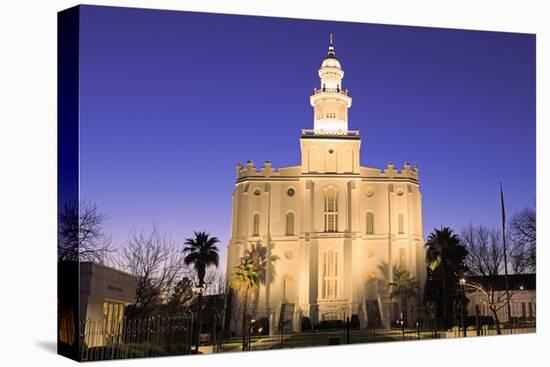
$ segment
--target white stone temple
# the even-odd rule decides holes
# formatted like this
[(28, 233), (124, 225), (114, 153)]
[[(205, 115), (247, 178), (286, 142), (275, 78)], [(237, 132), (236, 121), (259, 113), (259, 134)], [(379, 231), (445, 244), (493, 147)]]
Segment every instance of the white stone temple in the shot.
[[(406, 162), (399, 171), (391, 162), (383, 169), (360, 165), (361, 138), (359, 131), (348, 129), (348, 110), (352, 104), (350, 93), (343, 86), (344, 71), (336, 55), (331, 36), (328, 52), (319, 69), (320, 87), (315, 89), (310, 97), (310, 103), (313, 108), (313, 129), (302, 129), (300, 141), (301, 151), (301, 165), (275, 168), (267, 160), (262, 167), (256, 167), (252, 161), (237, 166), (237, 178), (232, 200), (232, 235), (227, 248), (227, 273), (229, 279), (240, 259), (252, 246), (264, 246), (272, 266), (267, 267), (267, 280), (255, 293), (249, 307), (253, 318), (267, 317), (270, 321), (270, 332), (276, 332), (282, 326), (287, 330), (299, 331), (301, 317), (308, 317), (315, 324), (325, 320), (344, 320), (348, 317), (358, 319), (362, 328), (372, 325), (388, 327), (402, 316), (396, 299), (390, 299), (387, 285), (395, 269), (407, 269), (418, 282), (421, 291), (424, 284), (426, 269), (422, 219), (421, 194), (419, 189), (418, 170)], [(240, 316), (236, 312), (230, 328), (240, 333)], [(408, 311), (408, 319), (414, 316), (414, 303)]]

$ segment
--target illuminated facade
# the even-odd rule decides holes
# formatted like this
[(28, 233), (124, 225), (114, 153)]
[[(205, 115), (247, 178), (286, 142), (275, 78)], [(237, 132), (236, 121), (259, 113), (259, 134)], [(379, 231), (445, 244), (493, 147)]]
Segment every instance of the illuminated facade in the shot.
[[(348, 130), (348, 110), (353, 102), (350, 94), (342, 85), (344, 72), (334, 50), (331, 38), (328, 54), (323, 60), (319, 70), (320, 86), (309, 98), (314, 111), (313, 129), (303, 129), (300, 141), (301, 149), (301, 164), (277, 169), (268, 161), (259, 169), (250, 161), (237, 167), (237, 180), (232, 200), (232, 236), (228, 245), (227, 272), (230, 276), (244, 254), (253, 246), (264, 246), (272, 265), (267, 267), (267, 280), (254, 295), (251, 308), (254, 318), (269, 317), (271, 332), (276, 331), (280, 326), (299, 331), (301, 317), (308, 317), (315, 324), (325, 320), (344, 320), (348, 317), (358, 319), (361, 327), (377, 324), (387, 327), (401, 316), (396, 301), (389, 298), (387, 284), (395, 268), (407, 269), (421, 285), (425, 279), (425, 255), (422, 231), (422, 211), (417, 168), (406, 164), (398, 171), (391, 162), (383, 170), (360, 165), (361, 140), (359, 130)], [(239, 331), (239, 317), (236, 313), (232, 326), (232, 330)], [(407, 319), (414, 317), (414, 312), (409, 310)]]

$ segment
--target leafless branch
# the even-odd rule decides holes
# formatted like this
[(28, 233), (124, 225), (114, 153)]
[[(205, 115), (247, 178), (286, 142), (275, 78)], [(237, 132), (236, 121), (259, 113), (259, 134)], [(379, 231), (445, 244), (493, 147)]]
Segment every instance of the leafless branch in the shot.
[(99, 211), (95, 203), (84, 201), (66, 203), (59, 214), (58, 223), (58, 257), (59, 261), (91, 261), (99, 263), (104, 263), (107, 259), (108, 255), (115, 251), (112, 246), (110, 237), (105, 234), (103, 226), (107, 218), (104, 214)]

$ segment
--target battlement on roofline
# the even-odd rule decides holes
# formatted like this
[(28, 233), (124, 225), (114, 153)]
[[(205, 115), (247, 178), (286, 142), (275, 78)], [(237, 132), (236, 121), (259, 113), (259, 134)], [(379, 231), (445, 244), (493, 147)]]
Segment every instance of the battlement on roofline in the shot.
[[(302, 173), (302, 166), (289, 166), (276, 168), (272, 166), (270, 161), (266, 160), (263, 166), (257, 169), (253, 161), (249, 160), (245, 165), (239, 163), (236, 168), (237, 172), (237, 182), (249, 178), (255, 179), (270, 178), (297, 178), (301, 176), (305, 177), (317, 175), (313, 173)], [(388, 162), (387, 166), (383, 169), (361, 166), (359, 174), (332, 174), (335, 176), (340, 176), (344, 177), (355, 176), (363, 178), (382, 179), (407, 179), (418, 183), (418, 168), (416, 165), (412, 166), (408, 163), (404, 164), (400, 171), (397, 169), (392, 162)], [(329, 173), (319, 173), (319, 175), (332, 175)]]

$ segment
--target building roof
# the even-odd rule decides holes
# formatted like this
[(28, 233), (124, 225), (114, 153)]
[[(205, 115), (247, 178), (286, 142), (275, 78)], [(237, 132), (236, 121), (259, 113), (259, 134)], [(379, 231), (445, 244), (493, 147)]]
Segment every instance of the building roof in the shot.
[[(518, 290), (523, 288), (523, 290), (536, 290), (536, 274), (510, 274), (508, 276), (509, 290)], [(467, 277), (467, 281), (474, 282), (484, 284), (491, 285), (495, 290), (502, 291), (506, 290), (505, 283), (505, 275), (497, 275), (495, 276), (487, 276), (489, 277), (479, 276)]]

